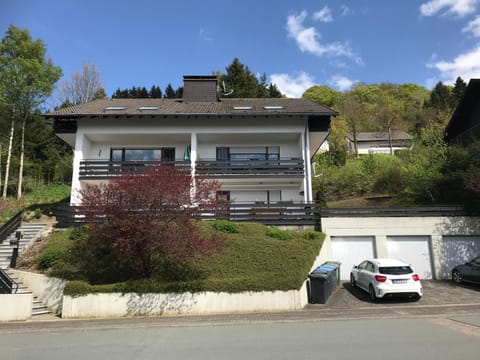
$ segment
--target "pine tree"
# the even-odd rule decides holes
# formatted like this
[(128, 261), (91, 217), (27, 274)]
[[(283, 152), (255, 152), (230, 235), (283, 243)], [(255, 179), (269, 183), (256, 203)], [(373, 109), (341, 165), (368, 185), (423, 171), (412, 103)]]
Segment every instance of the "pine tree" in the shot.
[(148, 95), (151, 98), (162, 98), (162, 92), (160, 88), (161, 87), (155, 86), (153, 85), (150, 90), (150, 91)]
[(467, 85), (464, 80), (460, 77), (457, 77), (457, 78), (452, 91), (453, 98), (455, 102), (456, 106), (462, 98), (465, 92)]
[(165, 98), (169, 99), (176, 98), (176, 93), (171, 84), (169, 83), (165, 89), (164, 99)]

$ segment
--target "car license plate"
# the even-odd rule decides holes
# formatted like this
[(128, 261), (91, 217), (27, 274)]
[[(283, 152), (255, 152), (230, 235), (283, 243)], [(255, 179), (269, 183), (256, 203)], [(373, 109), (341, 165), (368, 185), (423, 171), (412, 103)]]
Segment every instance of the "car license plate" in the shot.
[(409, 281), (405, 279), (395, 279), (397, 280), (392, 280), (392, 283), (395, 284), (405, 284)]

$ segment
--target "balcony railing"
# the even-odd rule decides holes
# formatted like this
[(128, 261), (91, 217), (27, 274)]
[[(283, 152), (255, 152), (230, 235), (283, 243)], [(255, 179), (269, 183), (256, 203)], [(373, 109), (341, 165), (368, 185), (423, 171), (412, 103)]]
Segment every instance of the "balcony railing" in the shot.
[(80, 180), (93, 179), (106, 179), (117, 176), (123, 173), (141, 173), (150, 167), (157, 165), (168, 165), (178, 167), (184, 169), (191, 167), (191, 162), (182, 160), (172, 161), (120, 161), (98, 160), (86, 160), (80, 162), (79, 175)]
[[(304, 175), (304, 162), (300, 159), (280, 159), (276, 160), (200, 160), (196, 162), (196, 173), (205, 175), (211, 177), (266, 177), (270, 176), (281, 177), (290, 177), (302, 178)], [(107, 179), (126, 172), (140, 173), (145, 171), (149, 167), (156, 165), (169, 165), (181, 168), (186, 169), (191, 167), (191, 162), (182, 160), (170, 161), (120, 161), (98, 160), (85, 160), (80, 162), (79, 175), (80, 180), (95, 179)]]
[[(201, 220), (206, 220), (227, 219), (233, 221), (262, 223), (266, 225), (289, 226), (313, 226), (318, 230), (320, 227), (320, 208), (319, 204), (313, 203), (306, 203), (285, 201), (281, 202), (269, 203), (258, 202), (252, 203), (230, 203), (226, 208), (218, 209), (218, 211), (210, 209), (200, 209), (195, 217)], [(57, 206), (56, 214), (59, 227), (79, 226), (85, 224), (85, 218), (78, 215), (79, 207), (72, 206), (66, 203)]]
[(196, 172), (200, 174), (205, 174), (212, 177), (220, 177), (255, 176), (269, 176), (300, 177), (304, 177), (304, 162), (300, 159), (292, 159), (267, 160), (201, 160), (196, 162)]
[(234, 221), (240, 222), (244, 221), (261, 223), (266, 225), (291, 226), (313, 225), (317, 228), (320, 223), (320, 209), (318, 204), (314, 203), (291, 202), (289, 201), (281, 201), (272, 203), (261, 202), (249, 203), (231, 203), (226, 210), (224, 210), (219, 214), (215, 214), (207, 211), (201, 212), (200, 217), (203, 220), (212, 220), (222, 218)]

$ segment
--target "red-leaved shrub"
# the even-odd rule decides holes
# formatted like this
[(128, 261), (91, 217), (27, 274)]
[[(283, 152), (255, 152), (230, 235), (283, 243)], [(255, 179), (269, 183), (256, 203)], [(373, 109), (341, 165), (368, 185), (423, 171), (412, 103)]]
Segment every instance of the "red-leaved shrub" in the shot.
[(117, 280), (124, 280), (130, 278), (147, 278), (155, 274), (165, 274), (166, 268), (178, 268), (188, 263), (196, 253), (205, 254), (220, 250), (223, 245), (223, 237), (215, 236), (207, 239), (200, 236), (197, 226), (197, 219), (201, 211), (222, 215), (226, 205), (225, 201), (215, 196), (220, 184), (200, 176), (192, 177), (190, 171), (183, 170), (170, 166), (154, 166), (141, 173), (123, 173), (107, 184), (99, 186), (90, 186), (80, 191), (82, 204), (77, 211), (84, 216), (89, 226), (88, 247), (102, 250), (95, 252), (104, 254), (109, 263), (119, 267)]

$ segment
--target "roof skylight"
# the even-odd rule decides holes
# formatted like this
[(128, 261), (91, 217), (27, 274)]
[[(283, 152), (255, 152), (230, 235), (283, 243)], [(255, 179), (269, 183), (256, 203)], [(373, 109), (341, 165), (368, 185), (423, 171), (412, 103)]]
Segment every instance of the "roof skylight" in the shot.
[(282, 106), (272, 105), (270, 106), (264, 106), (263, 108), (266, 110), (281, 110), (285, 108)]
[(157, 106), (142, 106), (137, 109), (141, 111), (144, 110), (157, 110), (161, 107)]
[(252, 106), (234, 106), (233, 109), (236, 110), (252, 110)]
[(125, 110), (129, 107), (125, 106), (108, 106), (110, 107), (105, 107), (104, 110), (107, 111), (112, 111)]

